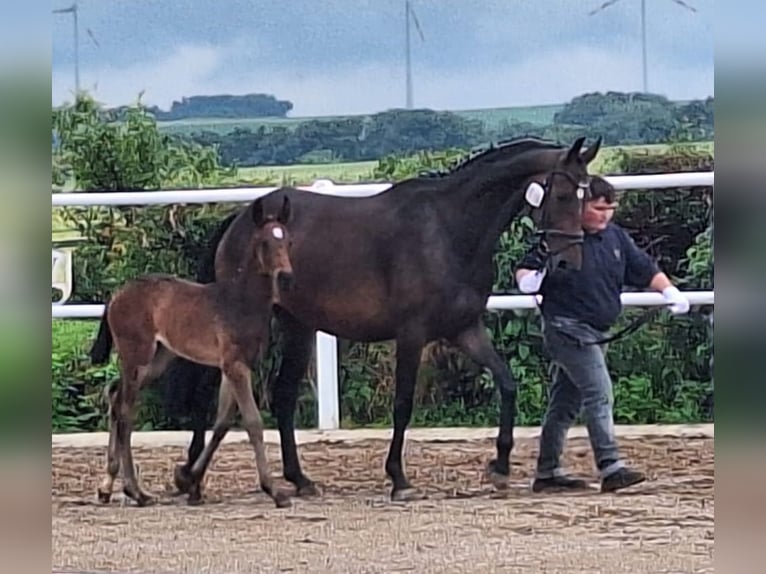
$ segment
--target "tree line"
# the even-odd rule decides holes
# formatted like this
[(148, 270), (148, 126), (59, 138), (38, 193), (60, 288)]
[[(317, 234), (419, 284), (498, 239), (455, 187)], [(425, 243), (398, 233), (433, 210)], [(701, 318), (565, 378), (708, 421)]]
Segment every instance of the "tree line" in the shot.
[(390, 154), (408, 154), (452, 148), (468, 148), (494, 141), (521, 136), (534, 136), (567, 142), (578, 136), (602, 137), (606, 145), (625, 145), (663, 143), (669, 141), (704, 141), (714, 139), (713, 98), (677, 103), (655, 94), (608, 92), (583, 94), (570, 101), (555, 115), (552, 123), (545, 125), (505, 120), (492, 125), (451, 112), (425, 109), (412, 110), (394, 109), (367, 116), (307, 120), (295, 126), (265, 125), (253, 129), (238, 127), (225, 134), (202, 130), (181, 137), (196, 143), (217, 148), (222, 165), (231, 166), (285, 165), (301, 163), (324, 163), (375, 160)]

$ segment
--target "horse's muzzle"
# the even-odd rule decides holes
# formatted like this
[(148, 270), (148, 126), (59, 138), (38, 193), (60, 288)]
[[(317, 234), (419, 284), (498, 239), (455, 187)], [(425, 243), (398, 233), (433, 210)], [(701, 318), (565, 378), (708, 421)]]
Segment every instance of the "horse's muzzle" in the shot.
[(294, 280), (292, 272), (284, 271), (280, 271), (277, 276), (277, 284), (279, 289), (284, 291), (288, 291), (292, 288)]

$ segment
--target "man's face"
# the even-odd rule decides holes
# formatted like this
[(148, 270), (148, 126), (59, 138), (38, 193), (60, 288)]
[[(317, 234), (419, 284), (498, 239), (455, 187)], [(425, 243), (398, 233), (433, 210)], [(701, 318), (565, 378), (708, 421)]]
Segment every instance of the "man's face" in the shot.
[(585, 203), (582, 218), (582, 225), (584, 230), (589, 233), (594, 233), (605, 229), (613, 217), (617, 203), (609, 203), (602, 197)]

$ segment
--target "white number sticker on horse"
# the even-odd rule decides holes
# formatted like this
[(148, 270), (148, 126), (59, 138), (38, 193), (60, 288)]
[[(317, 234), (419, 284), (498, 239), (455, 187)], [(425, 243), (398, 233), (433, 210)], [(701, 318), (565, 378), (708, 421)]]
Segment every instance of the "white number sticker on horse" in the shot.
[(525, 195), (525, 198), (528, 203), (534, 207), (538, 208), (542, 204), (545, 193), (544, 188), (538, 182), (533, 182), (528, 185)]

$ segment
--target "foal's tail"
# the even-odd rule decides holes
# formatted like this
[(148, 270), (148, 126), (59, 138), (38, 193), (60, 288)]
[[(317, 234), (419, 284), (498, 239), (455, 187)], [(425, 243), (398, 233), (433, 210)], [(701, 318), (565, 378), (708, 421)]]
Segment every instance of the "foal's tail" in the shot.
[(107, 300), (105, 307), (100, 323), (98, 333), (95, 341), (90, 351), (90, 356), (92, 364), (100, 365), (107, 363), (113, 344), (113, 339), (111, 330), (108, 324), (107, 318), (109, 307), (109, 303)]

